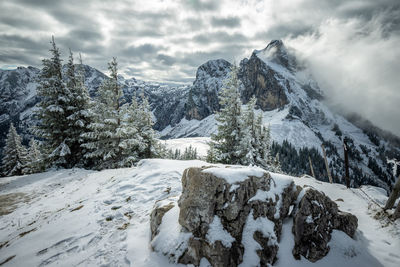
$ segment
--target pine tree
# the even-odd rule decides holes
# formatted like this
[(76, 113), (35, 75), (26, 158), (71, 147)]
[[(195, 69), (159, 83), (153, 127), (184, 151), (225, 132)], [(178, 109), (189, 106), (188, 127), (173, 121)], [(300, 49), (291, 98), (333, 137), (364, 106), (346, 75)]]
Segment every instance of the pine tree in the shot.
[(194, 149), (192, 145), (189, 145), (191, 146), (185, 148), (184, 154), (178, 159), (187, 160), (192, 160), (197, 159), (197, 150), (195, 147)]
[(271, 167), (272, 171), (278, 173), (282, 173), (281, 166), (280, 162), (279, 153), (277, 153), (274, 159), (273, 163)]
[(37, 89), (37, 93), (40, 98), (37, 111), (37, 115), (39, 119), (39, 123), (34, 129), (35, 135), (44, 140), (44, 142), (46, 153), (50, 155), (49, 159), (53, 164), (64, 167), (68, 165), (68, 161), (67, 157), (71, 153), (67, 143), (68, 141), (68, 130), (69, 124), (67, 119), (70, 114), (68, 108), (71, 103), (71, 94), (68, 88), (64, 83), (62, 77), (62, 67), (59, 50), (55, 43), (54, 38), (52, 38), (50, 51), (52, 56), (50, 59), (45, 59), (42, 61), (43, 67), (40, 74), (40, 83)]
[(79, 58), (80, 60), (77, 71), (75, 67), (72, 53), (70, 50), (70, 56), (68, 61), (66, 74), (67, 86), (71, 93), (70, 97), (71, 97), (70, 105), (67, 109), (69, 116), (67, 117), (68, 123), (67, 137), (66, 141), (70, 150), (69, 167), (75, 166), (77, 164), (82, 164), (83, 156), (85, 152), (81, 145), (84, 141), (82, 136), (87, 130), (87, 126), (90, 121), (90, 118), (88, 110), (90, 106), (90, 100), (88, 90), (85, 84), (84, 69), (81, 57)]
[(139, 154), (140, 146), (143, 142), (142, 136), (140, 136), (138, 126), (138, 111), (139, 107), (135, 96), (133, 96), (132, 101), (130, 105), (124, 104), (121, 109), (122, 113), (127, 115), (122, 116), (122, 126), (121, 124), (123, 130), (121, 134), (120, 146), (122, 150), (121, 153), (121, 160), (118, 164), (122, 167), (128, 167), (132, 165), (139, 160)]
[(21, 143), (21, 138), (18, 134), (13, 124), (11, 123), (8, 134), (7, 135), (6, 142), (3, 153), (2, 166), (5, 175), (9, 176), (18, 175), (22, 174), (27, 162), (27, 152), (25, 147)]
[(25, 168), (24, 169), (24, 173), (27, 174), (37, 173), (43, 171), (43, 162), (42, 155), (39, 149), (37, 141), (32, 138), (29, 143), (29, 147), (27, 157), (27, 163)]
[(218, 123), (217, 129), (218, 129), (217, 133), (211, 136), (211, 140), (210, 145), (213, 156), (216, 161), (227, 164), (239, 164), (241, 159), (240, 143), (241, 137), (241, 124), (240, 120), (241, 110), (241, 104), (239, 90), (238, 67), (233, 66), (230, 73), (230, 77), (226, 80), (224, 85), (219, 94), (221, 109), (216, 115), (216, 119)]
[(259, 134), (261, 126), (262, 125), (258, 126), (257, 123), (254, 110), (256, 102), (256, 98), (252, 97), (248, 103), (246, 109), (243, 113), (241, 120), (242, 124), (241, 129), (242, 129), (242, 133), (240, 145), (240, 151), (242, 152), (241, 159), (241, 165), (254, 165), (260, 163), (259, 151), (260, 143), (260, 136)]
[(97, 103), (90, 111), (91, 121), (88, 127), (88, 132), (82, 135), (87, 141), (81, 146), (88, 150), (84, 157), (90, 159), (97, 169), (110, 168), (118, 167), (122, 156), (121, 138), (123, 137), (124, 131), (122, 123), (123, 116), (122, 101), (123, 94), (120, 86), (118, 82), (117, 60), (114, 58), (109, 64), (110, 78), (105, 80), (98, 90)]
[[(270, 127), (268, 126), (262, 126), (261, 138), (260, 145), (261, 143), (259, 155), (265, 163), (265, 168), (269, 170), (271, 170), (271, 166), (273, 165), (274, 160), (272, 156), (271, 146), (271, 142)], [(262, 119), (260, 115), (259, 120), (260, 122)]]
[(142, 141), (140, 145), (139, 152), (139, 158), (150, 158), (160, 156), (161, 146), (157, 140), (155, 132), (153, 128), (153, 124), (152, 115), (150, 108), (149, 102), (148, 102), (147, 98), (142, 95), (142, 101), (138, 108), (137, 115), (137, 127), (139, 131), (139, 135)]

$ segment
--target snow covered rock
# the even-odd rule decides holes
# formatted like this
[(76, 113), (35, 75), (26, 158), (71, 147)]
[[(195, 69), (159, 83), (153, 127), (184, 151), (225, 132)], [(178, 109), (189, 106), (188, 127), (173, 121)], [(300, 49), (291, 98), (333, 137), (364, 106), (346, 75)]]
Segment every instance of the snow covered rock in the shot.
[(151, 233), (151, 237), (153, 238), (159, 233), (158, 229), (162, 221), (162, 219), (166, 212), (167, 212), (172, 209), (175, 205), (173, 199), (169, 198), (163, 200), (157, 201), (153, 210), (150, 215), (151, 219), (150, 218), (151, 225), (150, 223)]
[[(232, 166), (224, 168), (211, 167), (189, 168), (184, 171), (182, 178), (182, 194), (178, 202), (179, 206), (179, 223), (182, 227), (183, 233), (192, 235), (188, 240), (186, 249), (178, 259), (178, 263), (200, 265), (202, 258), (206, 258), (212, 266), (231, 266), (259, 264), (263, 266), (274, 263), (277, 259), (278, 245), (282, 228), (282, 221), (287, 215), (291, 205), (297, 197), (297, 191), (292, 179), (273, 179), (267, 171), (254, 167), (245, 167)], [(163, 233), (157, 227), (164, 210), (170, 209), (168, 206), (158, 207), (152, 212), (151, 221), (152, 234), (156, 234), (153, 240)], [(176, 259), (176, 250), (168, 255), (170, 259)], [(182, 246), (179, 246), (179, 251), (182, 251)], [(158, 247), (152, 246), (157, 251)]]
[(224, 81), (229, 75), (232, 65), (225, 60), (221, 59), (210, 60), (200, 66), (197, 70), (195, 79), (188, 95), (187, 102), (185, 105), (185, 118), (188, 120), (196, 119), (197, 120), (201, 120), (214, 113), (219, 110), (220, 106), (218, 99), (218, 94), (224, 83)]
[(331, 234), (333, 229), (341, 230), (351, 237), (353, 237), (358, 225), (358, 221), (357, 217), (349, 213), (339, 211), (337, 204), (323, 193), (313, 189), (308, 189), (304, 194), (300, 201), (295, 215), (293, 219), (293, 231), (295, 243), (293, 250), (293, 254), (296, 259), (300, 259), (300, 254), (312, 262), (314, 262), (322, 258), (329, 252), (329, 248), (328, 244), (331, 239)]
[(285, 92), (285, 87), (289, 89), (290, 88), (290, 84), (288, 80), (264, 62), (263, 57), (259, 55), (262, 54), (262, 55), (270, 50), (269, 45), (264, 50), (258, 51), (254, 51), (250, 58), (251, 59), (245, 59), (240, 62), (240, 67), (239, 76), (245, 89), (241, 93), (243, 102), (247, 103), (253, 95), (257, 98), (257, 106), (261, 108), (264, 111), (272, 110), (283, 107), (290, 102)]

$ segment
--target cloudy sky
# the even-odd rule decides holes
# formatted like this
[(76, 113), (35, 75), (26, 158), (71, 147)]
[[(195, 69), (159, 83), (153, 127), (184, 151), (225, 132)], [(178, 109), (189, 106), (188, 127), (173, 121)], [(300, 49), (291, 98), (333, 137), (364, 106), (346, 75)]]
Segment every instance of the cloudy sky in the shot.
[(400, 135), (400, 96), (399, 92), (400, 76), (400, 5), (398, 0), (292, 0), (288, 1), (228, 0), (215, 1), (197, 0), (145, 0), (141, 1), (73, 0), (1, 0), (0, 5), (0, 68), (6, 69), (21, 65), (30, 65), (40, 67), (40, 60), (48, 56), (49, 41), (53, 34), (65, 58), (69, 48), (82, 54), (84, 62), (103, 71), (107, 70), (107, 62), (116, 55), (122, 74), (146, 80), (189, 82), (193, 81), (197, 67), (210, 59), (223, 58), (232, 62), (250, 56), (253, 50), (264, 48), (271, 39), (282, 39), (288, 47), (296, 48), (297, 54), (308, 62), (317, 80), (328, 96), (332, 105), (361, 113), (378, 125)]

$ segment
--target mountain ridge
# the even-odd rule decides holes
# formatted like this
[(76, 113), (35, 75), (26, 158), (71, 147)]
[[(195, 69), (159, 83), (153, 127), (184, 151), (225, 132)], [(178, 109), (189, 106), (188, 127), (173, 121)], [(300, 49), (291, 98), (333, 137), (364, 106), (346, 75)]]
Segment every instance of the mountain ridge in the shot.
[[(360, 167), (362, 173), (371, 176), (386, 175), (377, 179), (384, 181), (380, 186), (388, 188), (395, 179), (385, 158), (386, 156), (400, 157), (400, 141), (367, 123), (365, 128), (332, 110), (321, 101), (325, 98), (323, 92), (306, 68), (297, 64), (295, 56), (284, 45), (281, 40), (274, 40), (261, 50), (254, 50), (250, 57), (241, 60), (239, 66), (240, 91), (243, 104), (247, 103), (253, 95), (257, 98), (257, 112), (263, 113), (263, 123), (270, 126), (273, 139), (280, 143), (287, 139), (297, 149), (305, 147), (318, 149), (322, 156), (321, 144), (327, 146), (328, 160), (334, 172), (342, 176), (342, 140), (345, 136), (351, 140), (354, 156), (352, 164)], [(163, 83), (147, 82), (131, 78), (120, 77), (121, 85), (127, 102), (143, 93), (149, 99), (155, 122), (154, 128), (159, 131), (162, 138), (209, 136), (216, 131), (215, 113), (219, 110), (218, 94), (230, 72), (232, 64), (223, 59), (210, 60), (199, 66), (193, 85), (171, 86)], [(0, 92), (9, 92), (0, 100), (0, 141), (4, 142), (4, 138), (10, 121), (15, 122), (26, 143), (31, 136), (28, 130), (35, 122), (33, 114), (34, 105), (39, 100), (35, 94), (36, 78), (41, 70), (31, 67), (8, 71), (0, 71)], [(92, 97), (96, 95), (97, 89), (108, 76), (94, 68), (84, 64), (86, 84)]]

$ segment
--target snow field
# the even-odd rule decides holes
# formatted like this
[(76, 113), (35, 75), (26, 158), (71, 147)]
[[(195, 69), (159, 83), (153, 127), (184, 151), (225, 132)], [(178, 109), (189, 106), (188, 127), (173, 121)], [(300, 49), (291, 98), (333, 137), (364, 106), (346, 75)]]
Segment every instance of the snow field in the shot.
[[(30, 200), (18, 203), (16, 209), (11, 213), (0, 217), (0, 263), (10, 257), (16, 256), (2, 266), (161, 266), (179, 266), (169, 262), (165, 256), (153, 252), (150, 247), (150, 213), (156, 201), (174, 196), (178, 197), (181, 192), (181, 176), (185, 168), (210, 165), (202, 161), (182, 161), (153, 159), (141, 161), (136, 168), (113, 169), (98, 172), (79, 169), (52, 171), (40, 174), (4, 178), (0, 180), (0, 195), (10, 194), (22, 192), (28, 195)], [(346, 189), (344, 185), (324, 183), (311, 178), (297, 178), (272, 173), (273, 180), (286, 181), (294, 179), (296, 184), (303, 186), (307, 185), (323, 191), (338, 204), (340, 209), (355, 214), (358, 218), (359, 227), (354, 240), (341, 232), (334, 231), (330, 242), (331, 250), (325, 258), (315, 263), (311, 263), (303, 258), (298, 262), (290, 255), (294, 242), (291, 230), (293, 220), (289, 219), (284, 222), (278, 257), (278, 261), (274, 266), (386, 266), (391, 267), (400, 266), (400, 227), (399, 222), (385, 226), (382, 222), (373, 218), (373, 210), (369, 209), (370, 201), (360, 189)], [(180, 229), (177, 223), (179, 208), (175, 207), (165, 214), (161, 227), (167, 227), (171, 236), (179, 234)], [(387, 199), (382, 190), (369, 186), (361, 188), (380, 204)], [(217, 220), (210, 232), (210, 241), (222, 238), (229, 244), (229, 236), (221, 230)], [(257, 261), (251, 247), (258, 246), (249, 238), (244, 266), (250, 266)], [(256, 227), (267, 222), (250, 222)], [(202, 265), (207, 266), (207, 262), (204, 258)], [(167, 194), (168, 187), (172, 188)]]

